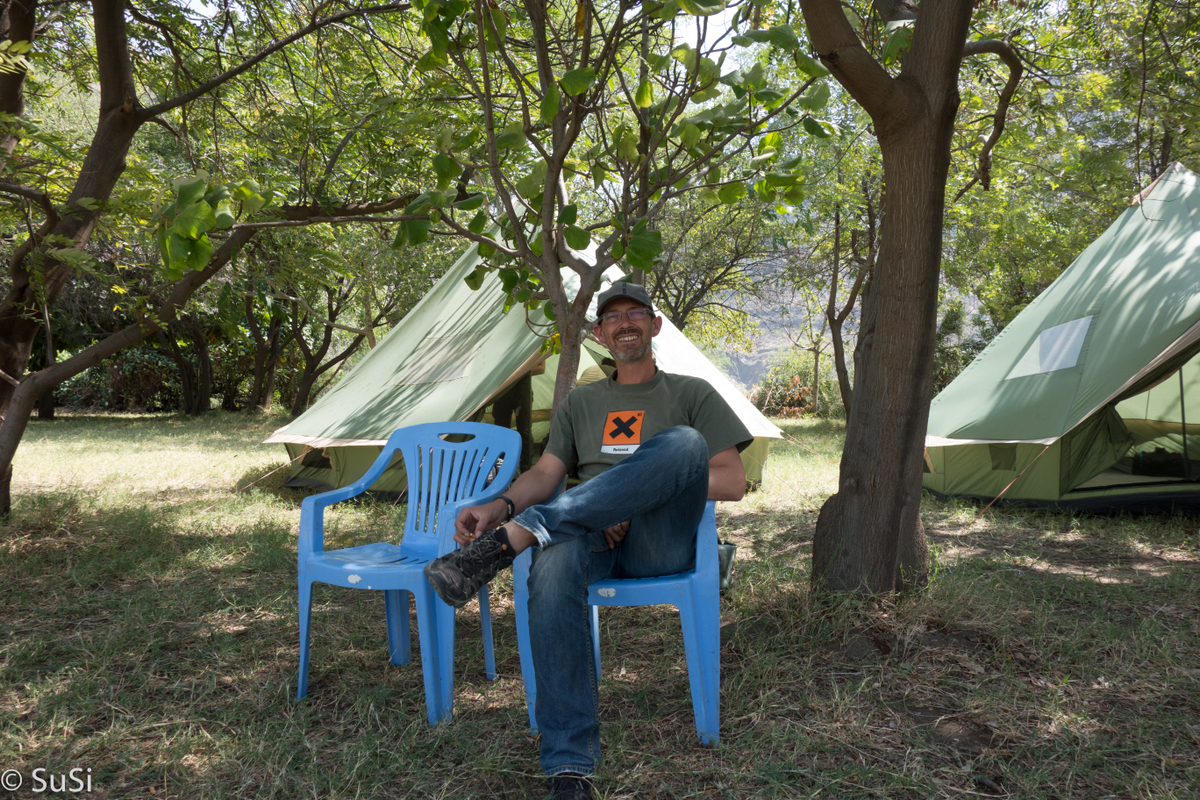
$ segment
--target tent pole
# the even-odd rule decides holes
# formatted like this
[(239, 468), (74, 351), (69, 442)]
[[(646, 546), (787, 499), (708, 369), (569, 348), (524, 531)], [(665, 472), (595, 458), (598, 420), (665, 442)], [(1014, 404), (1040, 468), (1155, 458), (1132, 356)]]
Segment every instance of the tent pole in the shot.
[(1190, 479), (1190, 462), (1188, 452), (1188, 448), (1186, 428), (1186, 418), (1183, 367), (1182, 365), (1179, 370), (1180, 391), (1181, 413), (1181, 431), (1183, 448), (1184, 474), (1184, 479)]

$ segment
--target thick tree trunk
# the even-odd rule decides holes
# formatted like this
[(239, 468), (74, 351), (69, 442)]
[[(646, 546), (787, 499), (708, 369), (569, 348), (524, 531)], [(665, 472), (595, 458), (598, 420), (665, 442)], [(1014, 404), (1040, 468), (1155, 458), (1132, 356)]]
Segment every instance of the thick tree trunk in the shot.
[(882, 251), (869, 294), (864, 298), (864, 315), (856, 356), (856, 379), (841, 468), (839, 490), (820, 515), (814, 540), (814, 579), (832, 590), (888, 592), (924, 583), (928, 568), (928, 553), (919, 516), (923, 446), (931, 388), (945, 183), (949, 158), (949, 128), (939, 131), (932, 125), (912, 125), (890, 140), (881, 139), (886, 185)]
[(839, 591), (890, 592), (922, 584), (927, 579), (928, 553), (919, 516), (924, 438), (931, 395), (943, 218), (953, 125), (959, 102), (957, 80), (973, 5), (965, 0), (923, 0), (918, 13), (909, 5), (881, 3), (883, 19), (916, 15), (911, 46), (894, 78), (870, 56), (835, 0), (801, 0), (809, 35), (823, 63), (872, 117), (884, 164), (882, 245), (863, 306), (863, 318), (856, 355), (855, 386), (837, 492), (821, 510), (814, 539), (813, 586)]
[[(64, 206), (68, 211), (60, 216), (46, 197), (46, 220), (34, 235), (16, 249), (9, 263), (11, 285), (0, 306), (0, 370), (18, 379), (23, 373), (31, 355), (34, 336), (39, 326), (41, 302), (52, 306), (74, 271), (70, 266), (42, 254), (41, 259), (40, 301), (35, 295), (30, 261), (48, 236), (55, 236), (54, 248), (67, 239), (82, 249), (95, 227), (99, 212), (78, 204), (80, 200), (106, 201), (124, 170), (129, 147), (144, 118), (139, 109), (130, 65), (124, 19), (124, 3), (119, 0), (95, 0), (93, 4), (98, 69), (100, 81), (100, 111), (95, 133), (76, 182)], [(0, 417), (5, 415), (14, 390), (10, 383), (0, 383)], [(8, 86), (9, 98), (0, 97), (0, 110), (9, 111), (14, 89)], [(15, 3), (8, 10), (10, 27), (16, 31)], [(31, 6), (22, 6), (22, 13), (33, 14)], [(15, 140), (2, 142), (4, 147), (15, 146)]]

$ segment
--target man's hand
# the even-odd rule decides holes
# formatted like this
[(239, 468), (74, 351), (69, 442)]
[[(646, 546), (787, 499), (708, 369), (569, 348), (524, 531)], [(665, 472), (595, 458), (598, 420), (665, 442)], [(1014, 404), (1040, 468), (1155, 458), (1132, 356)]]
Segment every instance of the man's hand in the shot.
[(507, 515), (507, 504), (501, 499), (497, 499), (488, 504), (466, 508), (460, 514), (456, 520), (454, 540), (461, 545), (465, 545), (472, 541), (480, 534), (486, 530), (497, 527), (504, 522)]
[(614, 549), (617, 545), (621, 543), (628, 533), (630, 525), (630, 521), (626, 521), (607, 528), (603, 531), (605, 539), (610, 549)]

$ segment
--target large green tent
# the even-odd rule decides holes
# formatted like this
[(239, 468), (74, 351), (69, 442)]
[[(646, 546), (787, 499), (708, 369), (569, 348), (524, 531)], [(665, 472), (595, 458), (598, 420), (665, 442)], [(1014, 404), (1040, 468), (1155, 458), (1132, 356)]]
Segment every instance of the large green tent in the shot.
[(933, 401), (927, 433), (924, 486), (937, 494), (1098, 511), (1200, 510), (1200, 395), (1200, 176), (1176, 163), (1131, 203), (1132, 204), (1059, 278), (1014, 319), (978, 357)]
[[(476, 291), (464, 282), (480, 261), (475, 245), (467, 250), (408, 315), (330, 391), (288, 425), (275, 431), (266, 442), (284, 444), (292, 461), (286, 485), (331, 488), (347, 485), (366, 472), (389, 435), (397, 428), (426, 422), (456, 420), (490, 421), (488, 407), (518, 380), (532, 373), (532, 440), (539, 443), (547, 434), (558, 358), (541, 352), (550, 323), (540, 310), (504, 309), (505, 297), (498, 274), (489, 271)], [(704, 378), (719, 391), (755, 436), (754, 444), (742, 454), (749, 481), (760, 482), (771, 439), (782, 438), (782, 432), (765, 418), (717, 368), (665, 318), (662, 331), (653, 343), (656, 360), (665, 371)], [(371, 488), (377, 492), (401, 492), (405, 487), (405, 473), (398, 459)], [(608, 355), (599, 344), (588, 340), (581, 355), (579, 375)], [(569, 295), (578, 289), (578, 276), (569, 269), (562, 272)]]

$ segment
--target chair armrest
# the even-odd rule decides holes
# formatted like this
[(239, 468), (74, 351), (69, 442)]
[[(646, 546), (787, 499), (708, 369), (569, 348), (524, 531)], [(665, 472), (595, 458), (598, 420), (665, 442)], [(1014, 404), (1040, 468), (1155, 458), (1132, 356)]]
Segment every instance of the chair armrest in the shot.
[(314, 552), (323, 552), (323, 510), (330, 505), (352, 498), (366, 491), (380, 476), (389, 464), (400, 443), (399, 437), (393, 433), (372, 465), (359, 479), (346, 486), (302, 499), (299, 530), (298, 553), (301, 558)]

